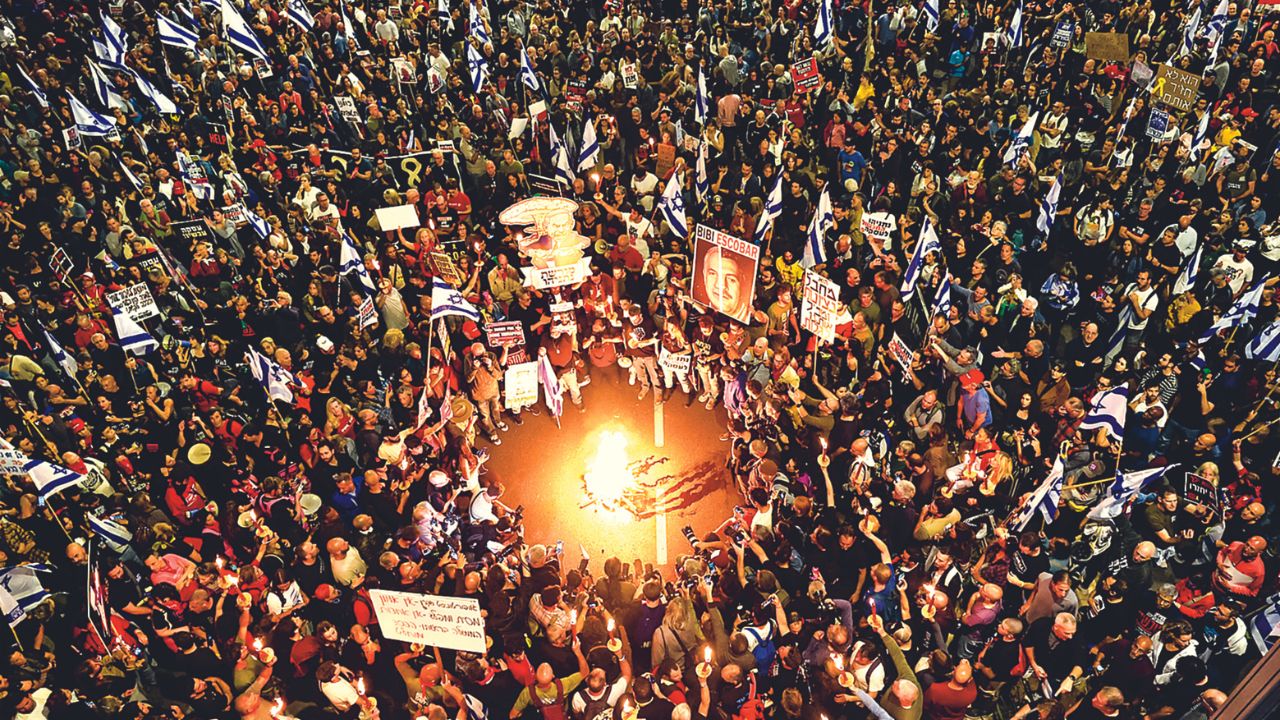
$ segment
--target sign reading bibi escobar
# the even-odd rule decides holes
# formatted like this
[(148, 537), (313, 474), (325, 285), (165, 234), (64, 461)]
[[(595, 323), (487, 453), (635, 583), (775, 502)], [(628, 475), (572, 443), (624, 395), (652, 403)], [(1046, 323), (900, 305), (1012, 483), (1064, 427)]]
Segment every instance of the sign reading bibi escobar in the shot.
[(370, 589), (369, 594), (383, 635), (390, 639), (482, 654), (486, 652), (484, 623), (478, 601), (474, 599), (449, 597), (375, 589)]
[(760, 250), (758, 246), (704, 225), (699, 225), (695, 228), (692, 299), (697, 303), (745, 324), (750, 321), (754, 294), (754, 286)]

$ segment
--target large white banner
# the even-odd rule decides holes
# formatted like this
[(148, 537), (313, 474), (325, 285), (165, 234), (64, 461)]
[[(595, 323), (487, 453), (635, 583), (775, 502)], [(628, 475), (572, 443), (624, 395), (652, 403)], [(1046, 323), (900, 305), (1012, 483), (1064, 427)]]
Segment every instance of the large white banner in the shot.
[(480, 653), (486, 653), (484, 622), (477, 599), (459, 598), (373, 589), (369, 593), (382, 634), (391, 639), (437, 647)]
[(835, 320), (839, 312), (840, 305), (839, 288), (835, 283), (813, 271), (808, 271), (804, 274), (800, 324), (803, 329), (813, 333), (826, 343), (833, 343), (835, 336)]
[(538, 392), (537, 361), (531, 361), (509, 365), (505, 372), (505, 404), (508, 409), (517, 409), (535, 404), (538, 399)]
[(121, 290), (104, 294), (110, 306), (119, 310), (138, 323), (153, 317), (159, 317), (161, 314), (148, 286), (144, 283), (135, 283)]
[(583, 257), (577, 262), (568, 266), (532, 267), (525, 267), (519, 268), (524, 276), (524, 285), (538, 290), (577, 284), (584, 281), (590, 273), (590, 257)]

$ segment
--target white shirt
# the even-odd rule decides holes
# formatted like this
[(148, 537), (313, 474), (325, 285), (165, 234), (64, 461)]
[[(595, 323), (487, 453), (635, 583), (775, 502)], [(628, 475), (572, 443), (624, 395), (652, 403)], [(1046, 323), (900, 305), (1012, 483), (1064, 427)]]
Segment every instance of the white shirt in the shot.
[(1247, 258), (1239, 262), (1235, 261), (1233, 255), (1228, 252), (1219, 257), (1213, 266), (1213, 270), (1221, 270), (1225, 272), (1228, 278), (1228, 283), (1234, 293), (1239, 294), (1245, 286), (1251, 283), (1254, 275), (1254, 269), (1252, 264)]
[[(1176, 223), (1167, 226), (1161, 231), (1161, 235), (1164, 230), (1173, 230), (1175, 233), (1175, 243), (1179, 250), (1183, 258), (1188, 257), (1194, 250), (1198, 240), (1198, 232), (1193, 228), (1189, 226), (1185, 229), (1180, 229)], [(1153, 237), (1159, 237), (1159, 233)]]
[[(1136, 331), (1145, 329), (1147, 323), (1155, 313), (1159, 303), (1159, 298), (1153, 286), (1144, 291), (1139, 289), (1136, 283), (1130, 283), (1125, 289), (1122, 302), (1127, 303), (1134, 312), (1128, 325), (1128, 329)], [(1133, 293), (1138, 293), (1138, 304), (1144, 309), (1148, 309), (1153, 312), (1146, 318), (1140, 318), (1127, 297)]]
[(1069, 118), (1065, 113), (1061, 115), (1051, 114), (1047, 115), (1041, 120), (1040, 125), (1041, 131), (1046, 128), (1063, 131), (1055, 135), (1052, 135), (1041, 132), (1041, 145), (1042, 149), (1054, 149), (1060, 146), (1066, 130), (1069, 124)]
[(1145, 411), (1156, 406), (1162, 410), (1162, 414), (1156, 422), (1157, 428), (1164, 428), (1168, 418), (1168, 408), (1158, 399), (1154, 402), (1149, 404), (1144, 400), (1139, 400), (1137, 404), (1133, 406), (1132, 410), (1134, 414), (1141, 414), (1147, 412)]

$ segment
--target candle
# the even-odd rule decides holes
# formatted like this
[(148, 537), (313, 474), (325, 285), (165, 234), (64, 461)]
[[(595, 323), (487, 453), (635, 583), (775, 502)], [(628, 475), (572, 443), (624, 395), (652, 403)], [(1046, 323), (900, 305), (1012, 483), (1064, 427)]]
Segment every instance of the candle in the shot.
[(272, 717), (280, 717), (284, 707), (284, 703), (283, 698), (277, 698), (270, 708), (270, 713)]
[(610, 652), (617, 653), (622, 649), (622, 641), (615, 637), (615, 621), (611, 616), (607, 621), (607, 629), (609, 636), (606, 646)]
[(704, 680), (709, 677), (712, 672), (713, 668), (711, 664), (712, 656), (712, 651), (709, 645), (704, 648), (704, 653), (703, 662), (699, 663), (695, 670), (698, 677)]
[(836, 655), (832, 657), (832, 661), (838, 672), (843, 670), (843, 655)]
[(607, 630), (610, 638), (614, 638), (615, 626), (615, 621), (612, 617), (607, 620)]
[(365, 679), (362, 676), (357, 679), (356, 688), (359, 695), (363, 697), (366, 693)]
[(827, 454), (827, 450), (828, 446), (827, 441), (825, 438), (820, 437), (819, 440), (821, 448), (821, 455), (825, 458)]
[(868, 603), (870, 610), (870, 616), (877, 616), (877, 610), (876, 605), (873, 598), (869, 598)]
[(218, 556), (215, 561), (216, 568), (220, 571), (224, 568), (224, 559), (220, 556)]
[(593, 186), (598, 185), (600, 177), (599, 173), (592, 173), (590, 177), (593, 184)]
[(252, 644), (253, 649), (256, 653), (260, 653), (263, 648), (263, 641), (259, 638), (255, 638)]
[(709, 645), (704, 650), (704, 662), (709, 664), (712, 659), (712, 651)]

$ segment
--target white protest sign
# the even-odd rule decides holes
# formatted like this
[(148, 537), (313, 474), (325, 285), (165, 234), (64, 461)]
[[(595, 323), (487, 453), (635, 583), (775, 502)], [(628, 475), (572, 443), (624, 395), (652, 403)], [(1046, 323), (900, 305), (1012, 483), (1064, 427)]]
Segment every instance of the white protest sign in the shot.
[(533, 267), (520, 268), (525, 278), (524, 285), (538, 289), (544, 289), (576, 284), (585, 280), (589, 273), (590, 258), (584, 257), (574, 264), (566, 266), (554, 266), (541, 268)]
[(374, 211), (382, 231), (389, 232), (404, 228), (414, 228), (421, 224), (415, 208), (411, 203), (402, 205), (380, 208)]
[(623, 63), (620, 67), (622, 80), (625, 88), (630, 89), (635, 89), (638, 84), (638, 73), (635, 63)]
[(486, 653), (484, 623), (478, 600), (470, 598), (459, 598), (375, 589), (371, 589), (369, 593), (380, 628), (385, 637), (406, 642), (477, 653)]
[(839, 288), (835, 283), (815, 272), (809, 271), (804, 274), (800, 323), (802, 328), (811, 332), (827, 343), (834, 343), (836, 318), (840, 305)]
[(15, 449), (0, 449), (0, 474), (26, 474), (26, 465), (29, 460), (23, 453)]
[(378, 319), (375, 304), (371, 298), (366, 297), (359, 307), (358, 312), (360, 330), (370, 326), (377, 325)]
[(116, 292), (106, 293), (106, 299), (110, 305), (124, 313), (136, 322), (140, 322), (153, 317), (159, 317), (161, 314), (147, 285), (143, 283), (136, 283)]
[(669, 369), (676, 374), (686, 374), (690, 371), (692, 355), (687, 353), (679, 354), (669, 353), (664, 347), (660, 353), (658, 361), (660, 366), (664, 368)]
[(863, 214), (860, 229), (865, 235), (882, 243), (886, 250), (892, 249), (891, 241), (892, 233), (897, 230), (896, 218), (888, 212), (871, 212)]
[(533, 361), (514, 364), (508, 366), (505, 372), (505, 403), (509, 410), (534, 405), (538, 399), (538, 392), (537, 361)]

